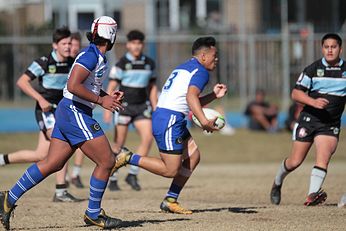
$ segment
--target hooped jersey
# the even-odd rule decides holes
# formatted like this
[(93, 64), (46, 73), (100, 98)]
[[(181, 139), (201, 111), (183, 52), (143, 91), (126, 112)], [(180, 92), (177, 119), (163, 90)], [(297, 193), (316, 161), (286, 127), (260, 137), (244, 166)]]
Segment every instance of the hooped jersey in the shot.
[(162, 108), (168, 109), (182, 113), (188, 115), (190, 110), (186, 98), (189, 85), (190, 86), (194, 86), (198, 88), (202, 92), (207, 84), (209, 80), (209, 74), (205, 67), (195, 58), (193, 58), (180, 65), (173, 70), (163, 87), (159, 98), (157, 107)]
[(73, 63), (73, 58), (69, 57), (66, 61), (60, 62), (57, 57), (56, 51), (53, 50), (48, 57), (43, 56), (38, 59), (34, 60), (24, 73), (29, 76), (31, 80), (38, 79), (38, 85), (36, 89), (48, 102), (56, 104), (62, 99), (63, 95), (63, 90), (66, 84), (68, 78), (68, 74), (70, 70)]
[(299, 78), (296, 84), (295, 88), (299, 90), (307, 91), (309, 96), (315, 99), (318, 98), (326, 98), (329, 102), (325, 109), (318, 109), (308, 105), (304, 106), (303, 112), (306, 112), (318, 118), (321, 122), (328, 123), (332, 123), (340, 120), (341, 117), (344, 110), (346, 97), (346, 67), (344, 62), (341, 58), (337, 65), (333, 66), (329, 65), (324, 58), (316, 61), (304, 69)]
[[(102, 87), (103, 82), (106, 78), (107, 62), (106, 58), (99, 50), (94, 44), (90, 44), (89, 46), (82, 50), (76, 58), (71, 70), (72, 70), (75, 65), (79, 65), (84, 68), (89, 72), (89, 76), (87, 78), (83, 83), (86, 88), (94, 93), (94, 94), (99, 95)], [(67, 84), (64, 89), (64, 97), (81, 103), (90, 107), (93, 108), (97, 105), (91, 102), (78, 97), (67, 90)]]
[(149, 84), (156, 81), (156, 75), (154, 71), (155, 67), (155, 63), (152, 59), (145, 55), (141, 55), (140, 59), (135, 59), (130, 53), (126, 53), (116, 64), (111, 70), (109, 75), (109, 79), (119, 82), (120, 86), (120, 91), (124, 92), (124, 102), (131, 104), (138, 104), (145, 103), (148, 98), (148, 88)]

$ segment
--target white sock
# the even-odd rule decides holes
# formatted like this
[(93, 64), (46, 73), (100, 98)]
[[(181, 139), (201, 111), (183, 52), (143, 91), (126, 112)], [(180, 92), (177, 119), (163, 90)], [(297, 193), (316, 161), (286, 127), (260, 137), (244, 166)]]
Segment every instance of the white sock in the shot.
[(318, 192), (320, 190), (326, 176), (327, 172), (326, 170), (315, 166), (312, 170), (311, 173), (310, 184), (309, 191), (308, 195), (310, 195), (312, 193)]
[(114, 172), (114, 174), (109, 177), (109, 180), (112, 181), (117, 181), (118, 177), (116, 176), (118, 176), (118, 172), (116, 172), (118, 171)]
[(72, 178), (75, 178), (80, 175), (81, 170), (81, 166), (79, 165), (74, 165), (73, 167), (72, 174)]
[(136, 175), (140, 174), (139, 173), (139, 169), (141, 169), (137, 166), (131, 165), (130, 167), (129, 174)]
[(63, 196), (64, 192), (68, 190), (65, 188), (61, 188), (57, 189), (56, 187), (55, 192), (56, 196), (58, 197)]
[(0, 166), (1, 166), (5, 165), (4, 156), (4, 154), (0, 154)]
[(285, 163), (286, 159), (281, 163), (276, 175), (275, 180), (275, 184), (278, 185), (282, 185), (284, 179), (290, 172), (289, 170), (288, 172), (285, 166)]

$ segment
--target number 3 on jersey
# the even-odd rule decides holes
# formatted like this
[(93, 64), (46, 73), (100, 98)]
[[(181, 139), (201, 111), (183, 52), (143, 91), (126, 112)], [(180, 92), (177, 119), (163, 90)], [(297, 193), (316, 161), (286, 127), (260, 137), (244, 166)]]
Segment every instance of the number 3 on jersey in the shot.
[(178, 73), (179, 72), (173, 72), (168, 79), (165, 84), (163, 88), (163, 90), (169, 90), (173, 83), (173, 80), (177, 77)]

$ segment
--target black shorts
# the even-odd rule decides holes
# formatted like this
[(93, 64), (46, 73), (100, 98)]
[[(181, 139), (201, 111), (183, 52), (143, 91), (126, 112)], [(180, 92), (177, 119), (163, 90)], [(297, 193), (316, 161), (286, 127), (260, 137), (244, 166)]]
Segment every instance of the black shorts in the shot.
[(313, 142), (315, 137), (319, 135), (323, 135), (332, 136), (336, 137), (337, 139), (339, 138), (340, 130), (340, 122), (328, 123), (324, 123), (319, 120), (316, 118), (305, 113), (301, 113), (301, 114), (293, 130), (292, 138), (294, 141), (309, 142)]
[(152, 108), (149, 101), (145, 103), (139, 104), (129, 104), (125, 103), (123, 103), (124, 109), (118, 113), (118, 115), (116, 119), (115, 124), (122, 125), (128, 125), (133, 122), (138, 120), (145, 119), (151, 119), (152, 113)]
[(40, 130), (43, 132), (47, 140), (49, 140), (49, 139), (46, 133), (48, 131), (46, 130), (52, 129), (54, 128), (55, 120), (55, 109), (47, 112), (43, 112), (39, 106), (37, 105), (36, 104), (35, 113), (36, 120)]

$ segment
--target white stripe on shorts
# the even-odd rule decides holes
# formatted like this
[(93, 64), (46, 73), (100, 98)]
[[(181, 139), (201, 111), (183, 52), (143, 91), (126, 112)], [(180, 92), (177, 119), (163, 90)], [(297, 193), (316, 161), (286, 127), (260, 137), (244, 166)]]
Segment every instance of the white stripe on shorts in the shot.
[(172, 151), (174, 148), (173, 147), (172, 134), (173, 126), (172, 125), (175, 124), (176, 120), (176, 116), (174, 114), (173, 119), (173, 120), (171, 126), (169, 130), (169, 143)]
[(297, 127), (298, 129), (299, 123), (296, 122), (294, 125), (292, 132), (292, 140), (295, 141), (296, 139)]
[(83, 118), (81, 113), (78, 113), (80, 120), (84, 128), (87, 132), (91, 140), (92, 138), (93, 140), (93, 136), (89, 129), (86, 125), (84, 119), (85, 118)]
[(171, 115), (171, 117), (168, 124), (168, 128), (165, 133), (165, 137), (166, 149), (169, 150), (173, 150), (172, 137), (172, 125), (174, 124), (176, 117), (175, 115)]
[(88, 134), (83, 127), (79, 119), (78, 113), (77, 112), (73, 105), (70, 105), (70, 107), (72, 110), (74, 114), (76, 120), (79, 127), (82, 131), (84, 135), (87, 140), (90, 140), (90, 138)]

